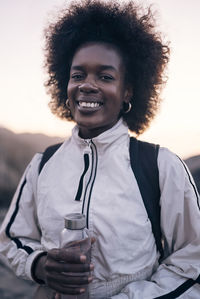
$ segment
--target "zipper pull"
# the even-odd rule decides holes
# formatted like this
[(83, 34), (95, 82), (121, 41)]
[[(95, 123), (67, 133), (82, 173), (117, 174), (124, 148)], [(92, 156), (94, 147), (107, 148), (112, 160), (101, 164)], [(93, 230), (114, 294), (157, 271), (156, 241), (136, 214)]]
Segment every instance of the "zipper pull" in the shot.
[(84, 150), (84, 154), (86, 154), (91, 155), (92, 147), (92, 139), (85, 139), (84, 141), (86, 145), (86, 148)]
[(84, 142), (88, 145), (86, 146), (91, 147), (92, 139), (84, 139)]

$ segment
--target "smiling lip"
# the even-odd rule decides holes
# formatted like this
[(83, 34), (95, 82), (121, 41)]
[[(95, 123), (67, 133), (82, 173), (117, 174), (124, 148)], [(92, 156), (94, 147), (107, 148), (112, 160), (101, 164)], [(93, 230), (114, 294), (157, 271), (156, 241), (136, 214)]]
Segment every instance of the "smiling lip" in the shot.
[(78, 104), (81, 108), (97, 108), (101, 106), (103, 104), (99, 102), (93, 102), (79, 101)]
[(91, 99), (92, 100), (84, 99), (83, 100), (77, 101), (77, 102), (79, 109), (90, 110), (95, 111), (93, 110), (98, 110), (103, 104), (102, 102), (97, 100)]

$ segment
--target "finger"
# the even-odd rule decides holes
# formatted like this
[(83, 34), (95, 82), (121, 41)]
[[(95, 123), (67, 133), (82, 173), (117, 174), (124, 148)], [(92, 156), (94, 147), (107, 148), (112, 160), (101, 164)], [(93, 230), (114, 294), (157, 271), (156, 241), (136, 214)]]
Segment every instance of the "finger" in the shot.
[(91, 237), (91, 244), (94, 244), (96, 242), (96, 238), (95, 237)]
[(48, 252), (47, 257), (48, 258), (50, 258), (56, 261), (61, 261), (73, 263), (84, 263), (86, 260), (86, 256), (82, 254), (81, 253), (81, 252), (78, 253), (71, 249), (71, 248), (69, 249), (53, 249)]
[(91, 264), (75, 264), (56, 262), (51, 260), (47, 260), (45, 264), (45, 269), (46, 273), (51, 272), (60, 273), (65, 272), (78, 273), (89, 272), (93, 270), (94, 268), (95, 267)]
[(70, 287), (59, 284), (55, 283), (57, 282), (52, 282), (50, 286), (53, 289), (62, 294), (76, 295), (81, 294), (85, 292), (85, 288), (83, 287)]
[(55, 298), (53, 299), (61, 299), (61, 294), (60, 293), (56, 293)]
[(82, 285), (86, 285), (93, 281), (92, 275), (91, 277), (90, 274), (86, 275), (80, 275), (80, 273), (76, 276), (71, 274), (71, 273), (64, 273), (58, 274), (57, 272), (55, 276), (54, 273), (47, 275), (47, 279), (46, 279), (48, 284), (52, 282), (51, 281), (57, 282), (64, 285), (75, 285), (77, 286)]

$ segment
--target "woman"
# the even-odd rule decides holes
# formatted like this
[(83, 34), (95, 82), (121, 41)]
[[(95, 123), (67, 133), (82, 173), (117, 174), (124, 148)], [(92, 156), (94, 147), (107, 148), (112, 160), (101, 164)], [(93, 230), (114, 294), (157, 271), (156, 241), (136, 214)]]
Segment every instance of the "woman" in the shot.
[[(79, 294), (85, 292), (85, 285), (89, 284), (89, 298), (104, 298), (199, 298), (200, 294), (200, 231), (198, 227), (200, 221), (199, 200), (195, 185), (183, 162), (167, 149), (161, 147), (158, 154), (161, 218), (160, 224), (164, 242), (164, 255), (161, 260), (157, 250), (150, 222), (134, 175), (130, 165), (128, 128), (138, 135), (148, 127), (158, 108), (160, 100), (159, 94), (164, 81), (163, 71), (168, 61), (169, 48), (161, 42), (161, 37), (154, 29), (150, 11), (145, 15), (140, 16), (140, 10), (131, 2), (120, 6), (117, 2), (82, 1), (63, 11), (55, 24), (50, 26), (47, 31), (46, 62), (49, 78), (46, 85), (52, 98), (50, 105), (53, 112), (63, 118), (73, 120), (76, 124), (71, 137), (64, 142), (38, 173), (43, 154), (37, 154), (26, 169), (1, 230), (1, 252), (6, 255), (18, 276), (34, 280), (41, 285), (36, 298), (51, 298), (56, 292), (66, 294)], [(59, 249), (59, 234), (63, 227), (63, 219), (65, 215), (74, 212), (81, 212), (86, 215), (88, 228), (92, 237), (91, 263), (87, 265), (85, 255), (72, 254), (64, 249)], [(69, 276), (68, 272), (86, 274), (75, 279)]]

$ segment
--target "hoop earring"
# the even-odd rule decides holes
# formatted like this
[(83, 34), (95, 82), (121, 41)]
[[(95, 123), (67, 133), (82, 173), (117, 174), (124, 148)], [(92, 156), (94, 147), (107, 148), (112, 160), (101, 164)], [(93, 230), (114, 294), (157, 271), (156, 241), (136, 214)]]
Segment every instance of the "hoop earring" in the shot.
[(132, 105), (129, 101), (128, 104), (129, 105), (127, 110), (123, 110), (123, 113), (126, 114), (129, 112), (130, 112), (130, 111), (132, 107)]
[(70, 110), (69, 99), (67, 99), (65, 103), (67, 108)]

